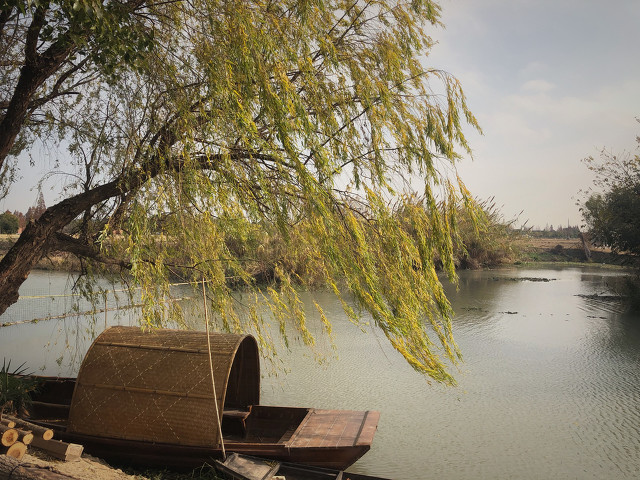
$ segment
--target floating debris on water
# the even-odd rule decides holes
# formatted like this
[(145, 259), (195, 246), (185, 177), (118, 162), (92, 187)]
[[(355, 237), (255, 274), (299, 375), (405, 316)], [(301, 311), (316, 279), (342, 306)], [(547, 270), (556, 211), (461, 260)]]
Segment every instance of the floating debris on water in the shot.
[(536, 277), (492, 277), (492, 280), (497, 281), (514, 281), (514, 282), (518, 281), (541, 282), (545, 282), (556, 281), (556, 278)]

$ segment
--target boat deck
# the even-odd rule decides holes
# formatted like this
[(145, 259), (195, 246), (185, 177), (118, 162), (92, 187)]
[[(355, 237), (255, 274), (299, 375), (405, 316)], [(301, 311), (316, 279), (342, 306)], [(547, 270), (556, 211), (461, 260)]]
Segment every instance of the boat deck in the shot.
[(319, 410), (314, 408), (307, 416), (298, 428), (296, 432), (285, 445), (291, 448), (336, 448), (370, 444), (373, 438), (379, 418), (379, 412), (368, 411)]

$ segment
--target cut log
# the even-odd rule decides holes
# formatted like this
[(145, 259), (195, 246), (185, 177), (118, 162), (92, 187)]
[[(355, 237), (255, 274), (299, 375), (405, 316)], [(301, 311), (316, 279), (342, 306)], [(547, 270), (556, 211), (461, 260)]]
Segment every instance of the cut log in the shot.
[(66, 461), (75, 461), (80, 459), (84, 448), (82, 445), (64, 442), (59, 440), (44, 440), (38, 437), (34, 437), (31, 446), (42, 450), (54, 457)]
[(54, 433), (53, 430), (37, 425), (32, 423), (9, 415), (5, 415), (4, 419), (5, 418), (11, 421), (15, 422), (16, 426), (24, 430), (31, 431), (35, 437), (40, 437), (45, 440), (49, 440), (53, 438)]
[(14, 424), (16, 423), (7, 419), (3, 414), (0, 418), (0, 424), (2, 424), (9, 427), (9, 428), (13, 428), (17, 425)]
[(17, 441), (19, 436), (17, 430), (13, 428), (10, 428), (4, 425), (0, 425), (0, 444), (5, 447), (8, 447), (12, 445)]
[(52, 471), (48, 468), (30, 464), (23, 464), (17, 459), (4, 455), (0, 455), (0, 480), (78, 480), (77, 478)]
[(10, 446), (0, 448), (0, 452), (6, 455), (18, 459), (16, 460), (21, 460), (27, 451), (27, 447), (24, 443), (17, 441)]
[(34, 437), (34, 435), (29, 431), (25, 431), (21, 429), (17, 429), (19, 436), (18, 440), (26, 445), (29, 445), (32, 441)]

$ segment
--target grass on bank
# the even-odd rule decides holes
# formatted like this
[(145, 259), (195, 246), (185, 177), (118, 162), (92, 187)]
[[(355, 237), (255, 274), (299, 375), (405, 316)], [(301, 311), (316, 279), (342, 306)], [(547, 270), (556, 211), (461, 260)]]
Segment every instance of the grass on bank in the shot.
[(192, 471), (186, 472), (178, 472), (165, 469), (153, 469), (149, 468), (143, 469), (136, 469), (129, 467), (122, 467), (121, 469), (126, 473), (133, 476), (138, 480), (191, 480), (195, 479), (200, 480), (223, 480), (212, 466), (205, 465)]

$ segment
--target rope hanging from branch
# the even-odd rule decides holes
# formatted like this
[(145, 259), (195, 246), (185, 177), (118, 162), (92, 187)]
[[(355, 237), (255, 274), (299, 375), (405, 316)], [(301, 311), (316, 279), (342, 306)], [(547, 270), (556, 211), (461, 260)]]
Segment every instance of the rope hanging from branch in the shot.
[(226, 460), (226, 455), (221, 425), (222, 421), (221, 417), (219, 413), (214, 375), (213, 366), (211, 347), (208, 312), (206, 297), (205, 281), (203, 276), (202, 284), (203, 290), (203, 297), (205, 320), (207, 339), (208, 352), (210, 369), (216, 416), (217, 420), (218, 431), (222, 453), (223, 461)]

